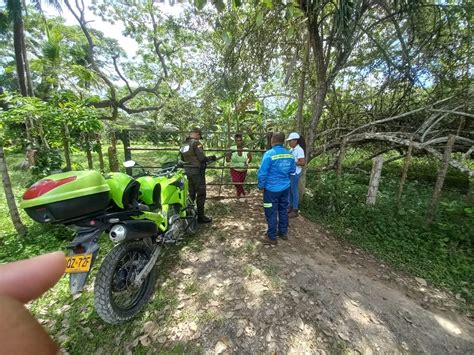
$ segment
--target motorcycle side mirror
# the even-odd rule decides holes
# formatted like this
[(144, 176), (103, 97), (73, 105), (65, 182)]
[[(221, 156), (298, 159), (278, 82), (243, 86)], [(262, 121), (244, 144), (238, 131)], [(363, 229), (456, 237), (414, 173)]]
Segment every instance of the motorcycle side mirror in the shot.
[(125, 161), (123, 164), (123, 166), (127, 168), (131, 168), (135, 166), (136, 164), (136, 162), (132, 160), (127, 160), (129, 161)]

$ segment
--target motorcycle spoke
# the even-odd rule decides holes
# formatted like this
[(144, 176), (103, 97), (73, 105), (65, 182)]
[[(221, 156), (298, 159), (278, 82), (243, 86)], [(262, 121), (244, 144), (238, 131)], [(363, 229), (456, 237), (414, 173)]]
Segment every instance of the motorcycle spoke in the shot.
[(117, 266), (114, 276), (111, 294), (112, 299), (116, 307), (125, 310), (133, 307), (140, 298), (143, 291), (143, 284), (139, 285), (135, 285), (134, 280), (146, 264), (148, 259), (145, 255), (136, 251), (134, 251), (125, 255), (120, 261)]

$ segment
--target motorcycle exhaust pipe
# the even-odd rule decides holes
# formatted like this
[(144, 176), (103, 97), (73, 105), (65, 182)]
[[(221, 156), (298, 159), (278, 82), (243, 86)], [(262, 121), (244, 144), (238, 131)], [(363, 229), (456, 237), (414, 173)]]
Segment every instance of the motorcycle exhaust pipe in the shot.
[(120, 224), (115, 224), (111, 229), (109, 233), (109, 238), (110, 238), (112, 242), (117, 244), (122, 242), (126, 240), (127, 234), (127, 229), (124, 225)]
[(127, 241), (141, 239), (157, 235), (157, 227), (155, 223), (151, 221), (143, 220), (137, 220), (135, 221), (124, 221), (118, 224), (113, 225), (109, 233), (109, 238), (116, 244), (121, 243)]

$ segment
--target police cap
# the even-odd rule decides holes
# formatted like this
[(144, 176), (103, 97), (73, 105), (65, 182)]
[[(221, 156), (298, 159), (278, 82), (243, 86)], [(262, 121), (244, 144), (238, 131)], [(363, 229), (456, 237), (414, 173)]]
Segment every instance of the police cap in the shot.
[(195, 127), (191, 129), (190, 133), (198, 133), (202, 138), (202, 131), (199, 127)]

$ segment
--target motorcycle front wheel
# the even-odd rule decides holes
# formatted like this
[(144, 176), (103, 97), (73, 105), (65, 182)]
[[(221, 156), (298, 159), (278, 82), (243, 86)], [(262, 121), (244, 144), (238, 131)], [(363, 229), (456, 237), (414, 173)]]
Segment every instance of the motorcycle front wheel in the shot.
[(189, 235), (194, 235), (197, 231), (198, 225), (197, 216), (197, 212), (194, 206), (188, 206), (186, 209), (186, 233)]
[(135, 285), (133, 281), (150, 259), (152, 252), (142, 241), (132, 241), (119, 244), (112, 249), (110, 253), (106, 255), (98, 271), (94, 286), (94, 305), (97, 312), (104, 321), (111, 324), (118, 324), (126, 322), (138, 314), (145, 305), (153, 293), (157, 275), (156, 268), (153, 268), (148, 275), (140, 285)]

